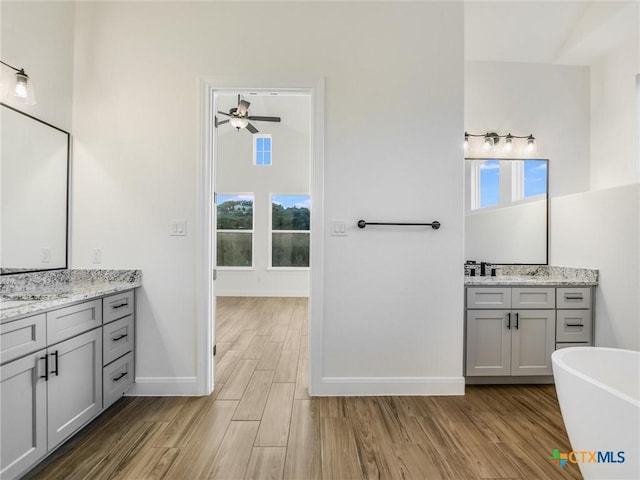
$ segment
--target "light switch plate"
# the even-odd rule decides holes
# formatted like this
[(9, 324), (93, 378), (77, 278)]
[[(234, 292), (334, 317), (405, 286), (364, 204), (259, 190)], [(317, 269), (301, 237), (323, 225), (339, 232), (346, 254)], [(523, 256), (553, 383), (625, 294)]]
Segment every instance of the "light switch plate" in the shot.
[(334, 236), (347, 236), (347, 233), (346, 222), (342, 221), (332, 221), (331, 224), (331, 235)]
[(50, 247), (44, 247), (42, 248), (41, 249), (41, 263), (50, 263), (51, 261), (51, 251)]
[(94, 248), (92, 251), (92, 263), (95, 264), (100, 264), (102, 261), (102, 250), (99, 248)]
[(171, 225), (170, 236), (186, 236), (186, 220), (182, 219), (173, 219), (175, 220), (171, 220)]

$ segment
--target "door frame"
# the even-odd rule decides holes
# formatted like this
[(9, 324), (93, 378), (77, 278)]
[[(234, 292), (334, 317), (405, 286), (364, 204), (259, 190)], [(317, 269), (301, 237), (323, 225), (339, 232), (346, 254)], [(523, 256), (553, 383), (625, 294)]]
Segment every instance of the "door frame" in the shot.
[(196, 379), (198, 395), (209, 395), (214, 389), (213, 371), (214, 367), (213, 357), (215, 312), (215, 284), (213, 280), (214, 259), (213, 254), (214, 225), (212, 221), (215, 172), (215, 127), (212, 120), (214, 113), (214, 93), (232, 90), (283, 92), (294, 91), (309, 93), (311, 100), (310, 192), (312, 200), (310, 244), (309, 338), (309, 392), (311, 396), (321, 382), (323, 297), (323, 255), (324, 223), (323, 216), (324, 194), (324, 136), (325, 80), (321, 77), (312, 78), (216, 77), (199, 78), (199, 94), (198, 143), (199, 147), (197, 173), (196, 266)]

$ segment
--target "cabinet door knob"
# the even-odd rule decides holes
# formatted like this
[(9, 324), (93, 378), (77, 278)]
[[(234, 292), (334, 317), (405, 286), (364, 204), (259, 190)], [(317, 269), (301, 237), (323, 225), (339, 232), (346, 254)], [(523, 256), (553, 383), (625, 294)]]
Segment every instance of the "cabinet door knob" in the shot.
[(507, 314), (507, 328), (510, 329), (511, 329), (511, 314), (509, 311)]
[(515, 326), (514, 326), (516, 330), (519, 329), (519, 313), (515, 313)]

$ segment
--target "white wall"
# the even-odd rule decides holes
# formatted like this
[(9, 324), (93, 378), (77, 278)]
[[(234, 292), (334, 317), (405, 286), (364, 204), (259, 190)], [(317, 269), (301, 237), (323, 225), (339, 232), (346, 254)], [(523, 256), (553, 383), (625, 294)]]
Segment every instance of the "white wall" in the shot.
[(640, 289), (640, 239), (638, 233), (640, 221), (640, 200), (638, 196), (638, 168), (640, 161), (638, 150), (640, 89), (635, 82), (640, 69), (640, 50), (637, 25), (634, 34), (627, 37), (607, 54), (596, 60), (591, 69), (591, 119), (592, 123), (590, 191), (580, 195), (552, 199), (551, 246), (550, 258), (553, 264), (600, 269), (600, 279), (596, 297), (596, 325), (595, 340), (598, 345), (640, 350), (640, 309), (638, 293)]
[(465, 258), (492, 263), (543, 263), (547, 256), (547, 240), (546, 229), (540, 227), (547, 224), (547, 200), (539, 200), (505, 207), (482, 209), (465, 216)]
[[(461, 3), (151, 3), (90, 2), (76, 4), (74, 129), (76, 146), (73, 213), (74, 225), (73, 259), (75, 267), (91, 267), (91, 248), (103, 248), (103, 268), (138, 267), (144, 271), (138, 307), (138, 392), (192, 392), (195, 384), (195, 220), (198, 148), (198, 76), (326, 77), (325, 174), (325, 229), (333, 219), (348, 221), (348, 237), (325, 237), (324, 256), (324, 316), (321, 320), (319, 393), (462, 393), (462, 275), (463, 169), (460, 139), (463, 128), (463, 15)], [(353, 227), (359, 218), (398, 221), (440, 220), (440, 231), (374, 228), (358, 231)], [(170, 219), (185, 218), (189, 228), (187, 237), (169, 237)], [(242, 19), (242, 41), (237, 43), (238, 19)]]
[[(272, 134), (273, 162), (269, 167), (253, 165), (253, 137), (247, 130), (238, 131), (229, 124), (221, 125), (216, 131), (216, 190), (219, 194), (230, 193), (254, 193), (253, 267), (250, 271), (239, 269), (219, 269), (216, 284), (216, 294), (220, 296), (230, 295), (239, 296), (309, 296), (309, 270), (305, 268), (299, 269), (269, 269), (269, 249), (271, 194), (306, 194), (310, 193), (309, 178), (310, 156), (310, 96), (281, 94), (256, 96), (246, 95), (245, 99), (251, 103), (250, 112), (254, 116), (281, 116), (281, 123), (253, 122), (260, 133)], [(237, 97), (233, 95), (220, 95), (217, 109), (226, 112), (237, 105)]]
[(596, 345), (640, 350), (640, 254), (639, 217), (640, 187), (637, 183), (629, 185), (561, 197), (552, 200), (551, 213), (553, 240), (551, 254), (552, 264), (600, 269), (600, 281), (596, 291), (596, 324), (595, 337)]
[[(635, 31), (611, 51), (594, 62), (591, 68), (591, 175), (590, 190), (596, 190), (640, 181), (640, 156), (638, 152), (638, 131), (636, 77), (640, 72), (640, 39), (637, 25)], [(639, 7), (636, 2), (636, 16), (640, 25)]]
[(465, 62), (465, 131), (480, 134), (493, 131), (503, 135), (510, 132), (514, 135), (535, 135), (538, 147), (535, 157), (549, 159), (549, 192), (551, 197), (584, 191), (589, 188), (590, 130), (590, 79), (588, 67), (498, 62), (469, 62)]
[[(23, 68), (30, 78), (34, 87), (37, 103), (33, 105), (25, 105), (3, 95), (2, 101), (67, 131), (71, 129), (73, 78), (74, 2), (64, 1), (43, 1), (23, 2), (3, 1), (0, 5), (0, 17), (1, 59), (17, 68)], [(7, 67), (0, 66), (0, 77), (4, 85), (8, 85), (8, 80), (16, 73)]]

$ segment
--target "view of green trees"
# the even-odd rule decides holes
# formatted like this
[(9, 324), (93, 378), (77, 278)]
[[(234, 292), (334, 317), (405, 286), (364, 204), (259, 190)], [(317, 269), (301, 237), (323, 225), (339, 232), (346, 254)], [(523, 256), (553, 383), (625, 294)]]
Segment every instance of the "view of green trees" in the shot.
[(276, 203), (272, 203), (272, 230), (310, 230), (310, 212), (308, 208), (295, 206), (287, 207), (286, 208), (281, 205)]
[[(272, 267), (309, 267), (309, 251), (310, 209), (304, 205), (309, 205), (309, 195), (274, 195), (271, 205), (272, 211)], [(219, 195), (216, 207), (217, 230), (224, 230), (217, 233), (217, 266), (223, 266), (248, 267), (252, 266), (252, 232), (241, 232), (253, 229), (253, 199), (242, 198), (238, 195)]]
[(251, 230), (253, 227), (253, 201), (249, 200), (229, 200), (217, 205), (217, 229), (222, 230)]

